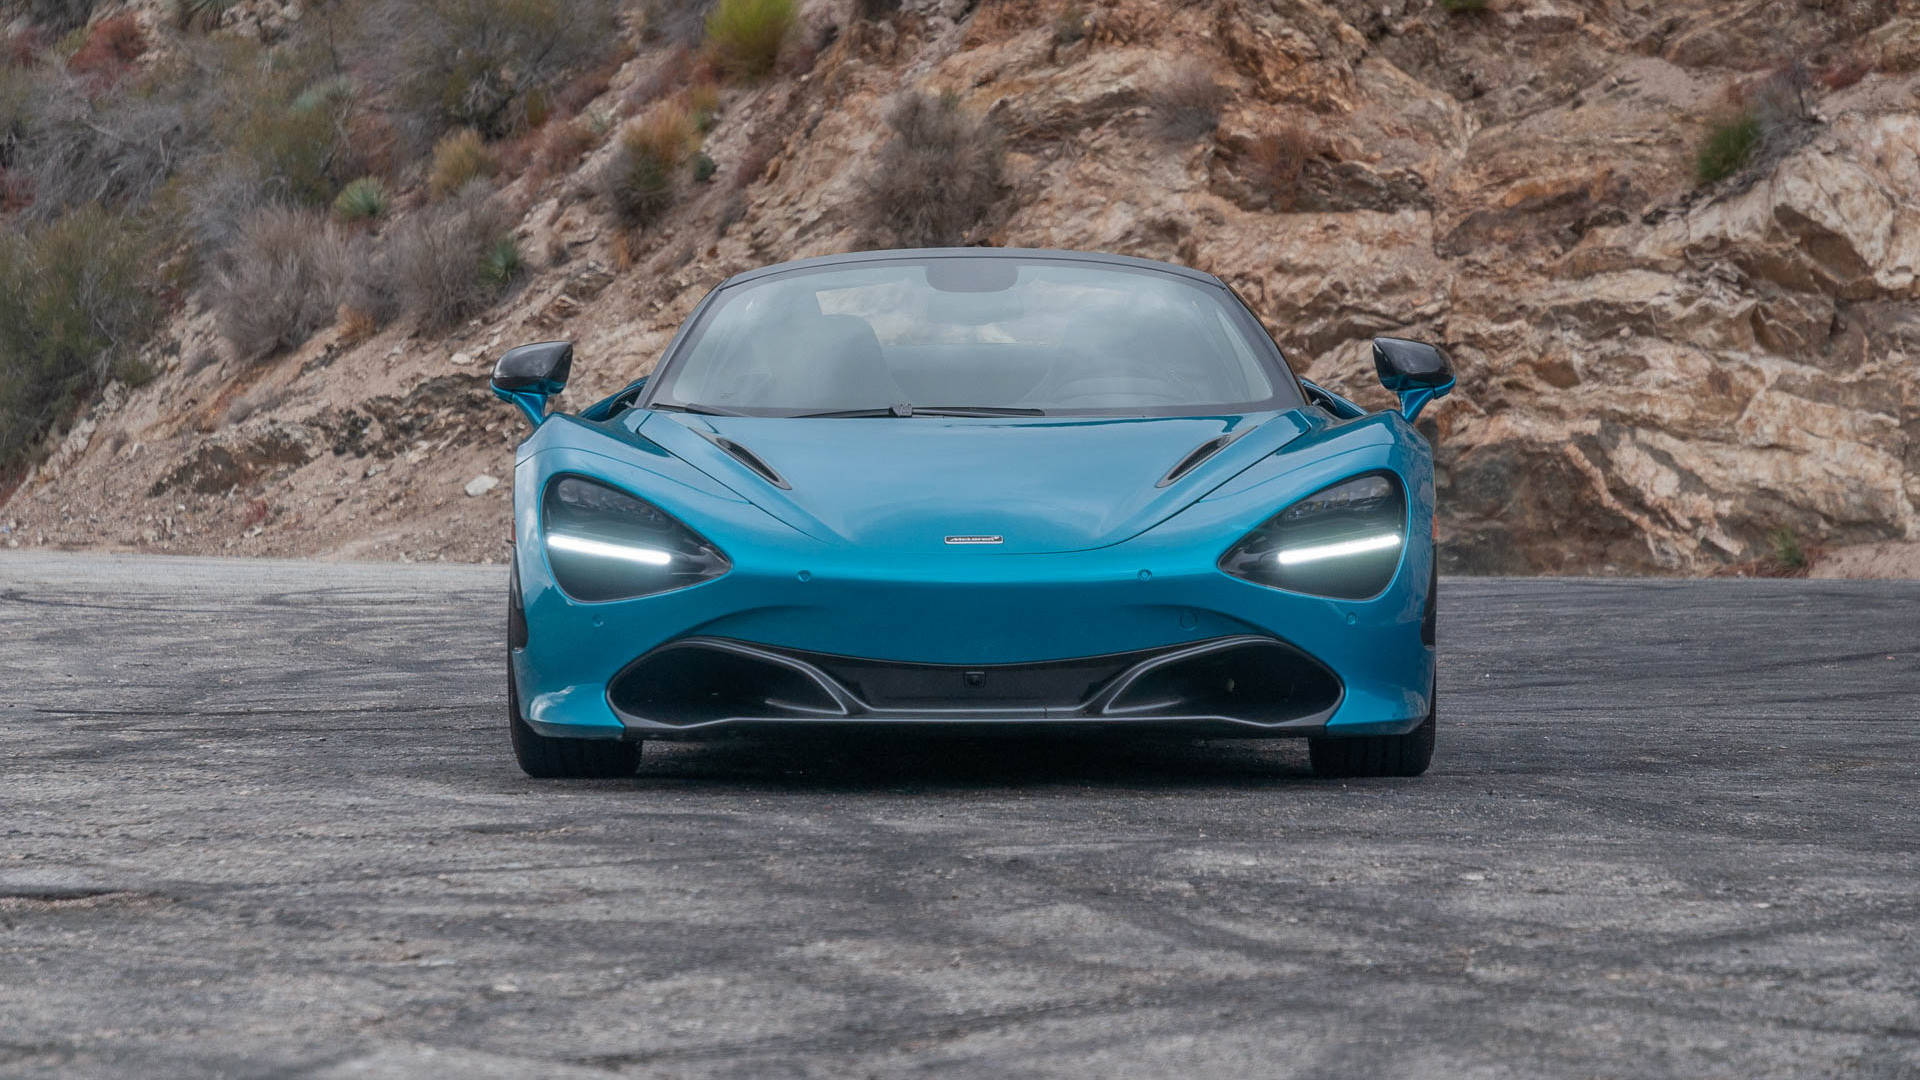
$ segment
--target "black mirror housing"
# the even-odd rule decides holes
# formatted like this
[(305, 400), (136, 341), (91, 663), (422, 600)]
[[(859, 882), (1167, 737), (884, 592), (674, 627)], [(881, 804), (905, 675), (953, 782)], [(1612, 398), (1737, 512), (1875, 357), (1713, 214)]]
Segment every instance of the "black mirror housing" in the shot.
[(1428, 402), (1445, 395), (1454, 387), (1455, 379), (1449, 359), (1444, 352), (1434, 345), (1402, 338), (1376, 337), (1372, 343), (1372, 354), (1377, 376), (1384, 387), (1399, 397), (1403, 416), (1411, 423)]
[(563, 389), (570, 375), (573, 352), (572, 342), (562, 340), (520, 345), (502, 354), (496, 363), (491, 378), (491, 387), (494, 395), (518, 407), (536, 428), (546, 419), (547, 399)]

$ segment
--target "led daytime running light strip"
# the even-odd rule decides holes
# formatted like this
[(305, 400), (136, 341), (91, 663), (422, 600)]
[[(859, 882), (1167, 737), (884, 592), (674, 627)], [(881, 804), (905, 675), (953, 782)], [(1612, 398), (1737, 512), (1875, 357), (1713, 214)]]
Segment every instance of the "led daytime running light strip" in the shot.
[(669, 565), (674, 559), (670, 553), (653, 548), (633, 547), (562, 534), (555, 533), (548, 536), (547, 543), (550, 548), (586, 555), (630, 561), (657, 567)]
[(1345, 541), (1279, 551), (1275, 558), (1280, 564), (1289, 566), (1398, 547), (1402, 538), (1397, 534), (1385, 534)]

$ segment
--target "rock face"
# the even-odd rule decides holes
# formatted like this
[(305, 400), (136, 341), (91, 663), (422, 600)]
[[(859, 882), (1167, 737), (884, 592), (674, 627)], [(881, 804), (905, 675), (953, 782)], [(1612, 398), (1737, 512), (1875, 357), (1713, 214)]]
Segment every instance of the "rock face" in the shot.
[[(956, 93), (1006, 135), (1006, 193), (975, 232), (982, 243), (1117, 251), (1187, 263), (1222, 276), (1246, 297), (1303, 374), (1375, 406), (1389, 399), (1372, 383), (1364, 339), (1380, 332), (1433, 339), (1452, 351), (1460, 388), (1423, 420), (1439, 460), (1443, 567), (1468, 572), (1705, 573), (1764, 555), (1783, 529), (1811, 547), (1920, 540), (1920, 15), (1911, 0), (1599, 0), (1496, 0), (1484, 14), (1451, 14), (1423, 0), (1218, 0), (1212, 3), (1100, 2), (1067, 34), (1053, 5), (956, 0), (911, 4), (884, 22), (853, 22), (842, 3), (809, 7), (807, 23), (838, 30), (807, 72), (728, 92), (708, 147), (719, 175), (643, 234), (622, 238), (586, 182), (608, 151), (589, 156), (578, 176), (512, 181), (524, 246), (550, 263), (510, 302), (442, 340), (409, 339), (401, 326), (349, 347), (328, 333), (263, 369), (175, 364), (151, 386), (107, 397), (0, 512), (23, 542), (422, 557), (499, 558), (508, 522), (504, 498), (445, 499), (460, 477), (508, 474), (514, 418), (484, 400), (485, 367), (504, 345), (559, 335), (577, 339), (575, 407), (648, 370), (678, 322), (721, 277), (757, 264), (872, 245), (863, 192), (888, 97), (903, 85)], [(1694, 182), (1693, 149), (1729, 100), (1787, 61), (1816, 73), (1864, 65), (1864, 79), (1800, 80), (1806, 115), (1771, 122), (1758, 163), (1713, 186)], [(1212, 133), (1176, 139), (1157, 120), (1181, 71), (1199, 63), (1226, 90)], [(269, 385), (287, 391), (280, 406), (226, 426), (218, 419), (233, 398)], [(186, 357), (212, 349), (204, 316), (184, 315), (169, 332), (169, 351)], [(615, 80), (609, 104), (657, 63), (645, 50)]]

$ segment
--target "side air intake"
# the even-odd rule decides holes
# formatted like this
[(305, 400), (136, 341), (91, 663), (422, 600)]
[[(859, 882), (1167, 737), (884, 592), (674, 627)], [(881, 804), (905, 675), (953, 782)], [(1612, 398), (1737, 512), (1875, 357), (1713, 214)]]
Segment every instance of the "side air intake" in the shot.
[(784, 490), (791, 490), (791, 486), (781, 475), (749, 449), (727, 438), (719, 436), (710, 436), (711, 441), (718, 447), (774, 486)]
[(1195, 448), (1184, 457), (1157, 483), (1156, 487), (1166, 487), (1180, 479), (1231, 443), (1238, 436), (1222, 435), (1208, 441)]

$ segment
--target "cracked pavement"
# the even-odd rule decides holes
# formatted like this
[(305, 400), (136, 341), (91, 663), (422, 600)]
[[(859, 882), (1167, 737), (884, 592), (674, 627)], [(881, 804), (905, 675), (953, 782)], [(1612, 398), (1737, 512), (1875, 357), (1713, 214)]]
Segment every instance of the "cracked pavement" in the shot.
[(1920, 1077), (1920, 754), (1920, 582), (1445, 579), (1441, 593), (1441, 743), (1433, 772), (1420, 780), (1314, 781), (1301, 743), (1044, 740), (745, 742), (648, 748), (638, 777), (617, 781), (530, 781), (514, 767), (505, 736), (502, 664), (505, 568), (305, 563), (2, 552), (0, 569), (0, 1075), (11, 1077), (994, 1077)]

